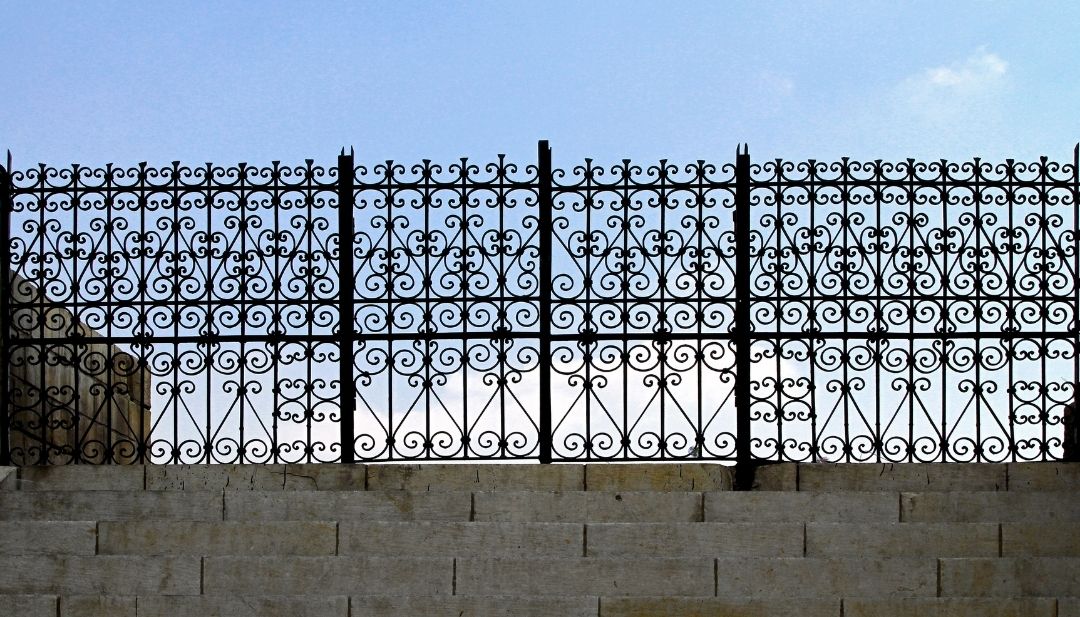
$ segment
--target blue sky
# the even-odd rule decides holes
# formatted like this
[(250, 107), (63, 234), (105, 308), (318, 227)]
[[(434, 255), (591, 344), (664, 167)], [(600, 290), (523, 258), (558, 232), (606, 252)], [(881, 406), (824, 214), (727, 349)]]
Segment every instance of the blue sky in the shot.
[(1044, 154), (1065, 161), (1080, 138), (1080, 2), (662, 2), (316, 3), (16, 2), (0, 1), (0, 56), (4, 64), (0, 102), (0, 148), (11, 148), (18, 168), (33, 164), (168, 162), (298, 161), (308, 157), (330, 164), (341, 145), (355, 145), (359, 161), (475, 158), (488, 161), (501, 151), (522, 162), (534, 160), (536, 139), (550, 138), (558, 166), (590, 156), (607, 163), (620, 159), (729, 160), (738, 142), (749, 142), (754, 158), (949, 158), (1028, 159)]

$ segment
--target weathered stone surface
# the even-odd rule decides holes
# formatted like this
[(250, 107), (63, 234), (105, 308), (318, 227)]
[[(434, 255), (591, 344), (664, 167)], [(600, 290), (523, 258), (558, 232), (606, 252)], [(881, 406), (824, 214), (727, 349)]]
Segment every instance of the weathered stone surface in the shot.
[(1058, 611), (1055, 617), (1080, 617), (1080, 597), (1070, 597), (1066, 598), (1058, 598)]
[(332, 464), (312, 463), (310, 464), (290, 464), (286, 466), (284, 489), (289, 490), (324, 490), (357, 491), (366, 490), (366, 479), (367, 469), (365, 465), (347, 464)]
[(659, 463), (657, 464), (590, 464), (585, 466), (585, 487), (591, 491), (656, 491), (663, 492), (732, 490), (732, 476), (731, 467), (712, 463)]
[(468, 521), (471, 507), (470, 493), (391, 491), (317, 491), (265, 492), (261, 491), (245, 492), (225, 492), (225, 516), (227, 520), (282, 520), (345, 521), (349, 520), (368, 521), (408, 521), (419, 520), (442, 521)]
[(96, 531), (94, 522), (14, 521), (0, 522), (0, 555), (18, 555), (27, 554), (31, 555), (54, 554), (89, 555), (95, 554)]
[(351, 601), (351, 617), (397, 617), (407, 615), (430, 617), (596, 617), (598, 599), (593, 597), (458, 596), (399, 597), (379, 596), (352, 596)]
[(150, 521), (146, 522), (100, 522), (98, 546), (100, 554), (183, 555), (207, 556), (212, 555), (334, 555), (336, 547), (336, 524), (331, 522), (223, 522)]
[(317, 592), (332, 595), (450, 595), (453, 588), (453, 559), (358, 557), (291, 557), (205, 557), (204, 562), (204, 593), (208, 595), (257, 595), (271, 593), (286, 595), (303, 595)]
[(714, 588), (713, 560), (700, 558), (627, 560), (623, 559), (497, 559), (457, 559), (457, 594), (464, 595), (610, 596), (637, 595), (712, 596)]
[(1002, 557), (1047, 556), (1080, 557), (1080, 525), (1076, 522), (1042, 522), (1040, 523), (1003, 523), (1001, 528)]
[(0, 466), (0, 490), (16, 490), (18, 487), (18, 477), (17, 468), (12, 466)]
[(1039, 557), (1035, 558), (999, 558), (993, 559), (977, 558), (941, 559), (941, 595), (964, 597), (970, 596), (1017, 597), (1080, 597), (1080, 558)]
[(899, 522), (899, 499), (897, 493), (816, 493), (794, 492), (719, 492), (705, 494), (704, 517), (706, 521), (718, 522)]
[(666, 493), (632, 492), (525, 492), (496, 491), (473, 493), (474, 521), (542, 522), (693, 522), (702, 520), (702, 494), (687, 492)]
[(136, 596), (84, 595), (70, 595), (60, 597), (60, 617), (136, 617)]
[[(280, 596), (215, 596), (211, 595), (197, 596), (144, 596), (138, 598), (138, 617), (348, 617), (348, 596), (321, 595)], [(312, 595), (318, 590), (313, 588)]]
[(798, 465), (794, 463), (782, 463), (759, 466), (755, 471), (753, 490), (760, 491), (793, 491), (798, 490)]
[(53, 595), (23, 595), (0, 595), (0, 607), (9, 612), (4, 614), (14, 617), (57, 617), (58, 598)]
[(151, 594), (198, 594), (200, 585), (200, 569), (199, 558), (189, 557), (78, 556), (29, 556), (0, 557), (0, 593), (40, 593), (124, 595)]
[(1005, 465), (973, 463), (955, 464), (929, 463), (925, 464), (911, 463), (886, 464), (800, 464), (798, 473), (799, 491), (918, 491), (923, 492), (946, 491), (1005, 491), (1007, 486), (1007, 470)]
[(429, 556), (465, 557), (474, 556), (580, 557), (583, 552), (583, 528), (582, 524), (541, 523), (412, 522), (408, 523), (384, 522), (350, 522), (340, 522), (339, 555)]
[(144, 466), (108, 465), (59, 465), (43, 467), (24, 467), (19, 470), (18, 489), (24, 491), (97, 491), (101, 490), (118, 491), (135, 491), (144, 489)]
[(218, 492), (86, 491), (27, 492), (19, 491), (0, 491), (0, 519), (11, 520), (222, 520), (222, 492)]
[(718, 559), (717, 564), (717, 596), (744, 599), (762, 598), (783, 599), (795, 595), (804, 597), (831, 598), (848, 596), (899, 597), (932, 597), (936, 595), (937, 564), (934, 559), (899, 558), (875, 559), (758, 558)]
[(841, 602), (835, 599), (823, 600), (807, 599), (743, 600), (719, 598), (692, 598), (680, 597), (616, 598), (602, 597), (600, 601), (600, 614), (604, 617), (808, 617), (840, 617)]
[(496, 490), (565, 491), (584, 490), (584, 465), (484, 464), (480, 465), (430, 464), (385, 464), (380, 465), (368, 465), (367, 485), (369, 490), (452, 491), (489, 491)]
[(883, 558), (898, 557), (996, 557), (999, 553), (999, 525), (988, 523), (907, 523), (861, 524), (808, 523), (806, 527), (806, 557), (840, 557), (845, 556)]
[(615, 523), (615, 524), (587, 524), (587, 556), (635, 559), (654, 557), (768, 557), (775, 556), (795, 557), (803, 555), (803, 525), (794, 523), (785, 524), (721, 523)]
[(891, 599), (845, 598), (843, 602), (844, 606), (843, 617), (1055, 617), (1054, 598), (989, 599), (983, 598), (897, 598)]
[(200, 491), (213, 490), (282, 490), (285, 479), (285, 464), (252, 465), (155, 465), (146, 467), (146, 489), (151, 490), (196, 490)]
[(901, 521), (908, 522), (1029, 522), (1054, 521), (1080, 521), (1080, 501), (1074, 492), (1061, 491), (1055, 492), (1011, 492), (901, 493)]
[(1080, 463), (1041, 462), (1043, 463), (1008, 463), (1008, 491), (1045, 491), (1076, 490), (1080, 489)]

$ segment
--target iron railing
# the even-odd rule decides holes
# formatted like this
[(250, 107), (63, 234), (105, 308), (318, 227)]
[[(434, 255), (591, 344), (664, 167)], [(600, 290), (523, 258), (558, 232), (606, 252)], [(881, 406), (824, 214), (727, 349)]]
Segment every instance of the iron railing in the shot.
[(359, 166), (343, 151), (335, 167), (300, 165), (34, 168), (3, 174), (4, 391), (2, 459), (16, 464), (136, 462), (285, 462), (455, 459), (812, 461), (996, 461), (1060, 459), (1071, 451), (1065, 439), (1080, 372), (1077, 317), (1080, 307), (1077, 161), (1021, 163), (766, 162), (753, 165), (745, 149), (730, 163), (580, 165), (557, 170), (546, 142), (540, 142), (537, 163), (522, 167), (506, 162)]

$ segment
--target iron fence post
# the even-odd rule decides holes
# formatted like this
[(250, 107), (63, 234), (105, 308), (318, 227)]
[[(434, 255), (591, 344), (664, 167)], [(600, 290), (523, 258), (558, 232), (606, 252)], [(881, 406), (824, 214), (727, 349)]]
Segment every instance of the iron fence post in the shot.
[(11, 173), (11, 155), (8, 151), (6, 165), (0, 167), (0, 263), (0, 320), (0, 406), (0, 465), (6, 466), (11, 464), (10, 441), (10, 417), (13, 411), (11, 401), (10, 382), (11, 305), (11, 254), (10, 249), (11, 237), (10, 220), (13, 203), (14, 188)]
[(539, 428), (539, 459), (542, 464), (550, 464), (552, 457), (551, 358), (552, 254), (552, 211), (553, 207), (552, 194), (552, 174), (551, 149), (547, 140), (540, 140), (538, 144), (538, 239), (540, 251), (539, 260), (539, 326), (540, 332), (539, 351), (540, 373)]
[(341, 463), (350, 464), (355, 462), (354, 432), (355, 400), (356, 396), (353, 363), (353, 342), (355, 331), (355, 287), (353, 258), (354, 242), (354, 166), (352, 149), (347, 155), (343, 148), (337, 162), (338, 231), (340, 315), (339, 320), (339, 359), (340, 407), (340, 427)]
[(734, 339), (736, 362), (735, 396), (737, 417), (736, 442), (736, 468), (735, 487), (739, 490), (748, 490), (752, 487), (754, 471), (751, 448), (750, 341), (751, 326), (750, 321), (750, 271), (751, 267), (750, 252), (750, 159), (747, 146), (743, 145), (741, 151), (737, 148), (736, 169), (734, 228), (736, 245)]

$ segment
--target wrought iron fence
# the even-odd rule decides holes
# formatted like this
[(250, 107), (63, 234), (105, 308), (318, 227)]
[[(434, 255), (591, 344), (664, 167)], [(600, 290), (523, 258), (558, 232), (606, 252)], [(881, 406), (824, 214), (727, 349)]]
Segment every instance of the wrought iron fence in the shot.
[(540, 142), (536, 163), (383, 164), (359, 166), (344, 152), (335, 165), (207, 166), (34, 168), (3, 174), (3, 398), (2, 459), (16, 464), (138, 462), (283, 462), (458, 459), (811, 461), (989, 461), (1057, 459), (1067, 455), (1080, 366), (1078, 347), (1080, 186), (1077, 161), (1021, 163), (751, 161), (745, 149), (730, 163), (580, 165), (555, 170), (547, 142)]

